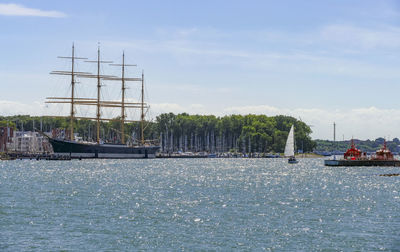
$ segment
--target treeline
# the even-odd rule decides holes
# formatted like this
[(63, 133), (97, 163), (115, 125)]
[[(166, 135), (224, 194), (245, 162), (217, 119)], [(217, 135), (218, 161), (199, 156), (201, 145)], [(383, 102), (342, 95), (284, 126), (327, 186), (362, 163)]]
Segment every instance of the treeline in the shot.
[(166, 152), (171, 152), (179, 150), (188, 151), (227, 152), (229, 151), (246, 152), (270, 152), (279, 153), (283, 152), (290, 127), (294, 124), (295, 128), (295, 135), (296, 149), (306, 152), (312, 151), (316, 145), (310, 136), (312, 131), (305, 123), (289, 116), (276, 116), (270, 117), (263, 115), (233, 115), (221, 117), (210, 115), (206, 116), (202, 115), (189, 115), (185, 113), (176, 115), (172, 113), (159, 115), (156, 120), (157, 131), (160, 135), (162, 149)]
[[(282, 115), (270, 117), (263, 115), (234, 115), (219, 117), (211, 115), (191, 115), (184, 113), (176, 115), (172, 113), (167, 113), (157, 116), (155, 122), (146, 122), (145, 133), (145, 139), (158, 139), (163, 152), (187, 151), (196, 152), (202, 151), (213, 152), (226, 152), (230, 151), (245, 152), (262, 152), (283, 153), (288, 133), (292, 124), (295, 126), (295, 134), (296, 150), (302, 150), (309, 153), (317, 146), (310, 136), (312, 129), (303, 122), (291, 117)], [(32, 117), (25, 115), (23, 116), (0, 117), (0, 124), (8, 124), (20, 130), (30, 131), (35, 128), (48, 132), (55, 128), (69, 128), (69, 119), (67, 118)], [(116, 143), (120, 142), (120, 121), (115, 121), (101, 122), (100, 135), (104, 141)], [(89, 120), (77, 120), (74, 124), (74, 131), (85, 140), (92, 141), (96, 139), (96, 122)], [(125, 128), (126, 138), (135, 141), (140, 138), (140, 123), (126, 123)]]
[[(316, 144), (315, 151), (328, 152), (336, 151), (345, 152), (349, 148), (351, 144), (351, 140), (343, 141), (337, 141), (335, 142), (327, 140), (315, 140)], [(374, 152), (382, 147), (384, 143), (384, 138), (378, 138), (374, 140), (363, 140), (353, 139), (354, 143), (357, 149), (359, 149), (364, 152)], [(391, 141), (387, 141), (386, 146), (393, 152), (400, 152), (400, 140), (397, 138), (395, 138)]]
[[(44, 132), (52, 132), (53, 129), (64, 129), (68, 131), (70, 126), (70, 122), (69, 118), (55, 117), (40, 117), (25, 115), (15, 115), (17, 116), (0, 117), (0, 127), (9, 126), (19, 131), (33, 131), (34, 129), (38, 129)], [(121, 125), (117, 117), (115, 121), (104, 122), (100, 122), (100, 137), (103, 141), (113, 143), (121, 143), (121, 137), (120, 131)], [(74, 121), (74, 133), (76, 133), (86, 141), (96, 141), (97, 129), (96, 121), (91, 120), (82, 119)], [(125, 139), (135, 141), (140, 138), (140, 125), (139, 121), (134, 123), (125, 123)], [(146, 123), (145, 139), (155, 139), (159, 136), (154, 129), (156, 128), (154, 123)]]

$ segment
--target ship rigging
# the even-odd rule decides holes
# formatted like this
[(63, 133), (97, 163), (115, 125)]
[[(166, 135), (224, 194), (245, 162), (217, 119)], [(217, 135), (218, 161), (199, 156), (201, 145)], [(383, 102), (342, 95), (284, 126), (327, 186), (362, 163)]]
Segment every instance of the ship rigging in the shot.
[[(160, 147), (149, 141), (145, 141), (144, 135), (145, 109), (149, 108), (148, 104), (144, 102), (144, 74), (142, 70), (141, 78), (134, 78), (126, 77), (125, 68), (136, 65), (125, 63), (125, 53), (122, 54), (122, 62), (119, 64), (115, 64), (111, 61), (102, 60), (100, 56), (100, 47), (98, 47), (96, 60), (87, 60), (87, 58), (79, 57), (75, 56), (75, 47), (73, 44), (71, 57), (59, 56), (59, 58), (71, 59), (71, 71), (54, 71), (50, 74), (59, 75), (67, 75), (71, 76), (71, 97), (47, 97), (46, 103), (70, 104), (70, 115), (60, 117), (69, 117), (69, 139), (65, 140), (49, 138), (55, 153), (69, 154), (72, 157), (91, 157), (95, 158), (99, 157), (108, 158), (142, 158), (155, 157), (155, 153)], [(74, 119), (87, 119), (96, 121), (96, 143), (85, 144), (76, 142), (74, 138)], [(100, 121), (115, 121), (120, 121), (120, 127), (121, 144), (115, 145), (110, 144), (104, 145), (100, 138)], [(97, 97), (93, 98), (76, 97), (76, 78), (89, 78), (97, 80)], [(101, 95), (102, 81), (121, 81), (121, 101), (105, 100), (101, 99)], [(125, 124), (131, 122), (140, 122), (140, 143), (136, 146), (130, 146), (126, 145), (125, 136)], [(141, 83), (141, 97), (140, 102), (126, 102), (126, 82), (137, 82)], [(97, 73), (81, 72), (75, 70), (75, 64), (77, 60), (85, 60), (85, 62), (97, 64)], [(96, 117), (85, 117), (76, 115), (76, 106), (96, 106)], [(101, 64), (107, 64), (121, 67), (121, 76), (105, 75), (101, 74)], [(121, 108), (121, 114), (119, 118), (106, 118), (102, 117), (102, 107), (107, 108)], [(131, 120), (127, 120), (126, 114), (126, 110), (131, 108), (136, 109), (140, 109), (140, 121)]]

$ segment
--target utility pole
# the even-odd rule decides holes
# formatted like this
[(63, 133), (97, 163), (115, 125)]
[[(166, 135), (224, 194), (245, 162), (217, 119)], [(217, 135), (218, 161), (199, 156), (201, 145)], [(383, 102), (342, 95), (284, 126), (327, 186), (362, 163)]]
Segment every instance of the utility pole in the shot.
[(334, 122), (333, 126), (334, 124), (334, 142), (336, 142), (336, 123)]
[[(335, 122), (333, 123), (334, 129), (334, 145), (337, 150), (336, 139), (336, 123)], [(334, 160), (336, 160), (336, 156), (334, 152)]]

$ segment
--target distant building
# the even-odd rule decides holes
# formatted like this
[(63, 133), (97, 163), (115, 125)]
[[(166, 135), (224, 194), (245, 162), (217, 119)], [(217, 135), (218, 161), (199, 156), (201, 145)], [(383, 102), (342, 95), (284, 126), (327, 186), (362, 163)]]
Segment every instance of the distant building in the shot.
[[(52, 132), (51, 134), (52, 138), (57, 139), (70, 139), (70, 131), (63, 128), (54, 128), (53, 130), (52, 128)], [(75, 137), (78, 134), (74, 134)]]
[(0, 152), (6, 152), (7, 150), (7, 144), (11, 143), (13, 134), (13, 128), (9, 127), (0, 127)]
[(21, 131), (15, 131), (11, 141), (8, 145), (7, 143), (7, 149), (10, 151), (25, 153), (35, 154), (36, 153), (42, 153), (51, 152), (51, 146), (46, 138), (41, 135), (37, 132), (33, 132), (27, 131), (29, 132)]

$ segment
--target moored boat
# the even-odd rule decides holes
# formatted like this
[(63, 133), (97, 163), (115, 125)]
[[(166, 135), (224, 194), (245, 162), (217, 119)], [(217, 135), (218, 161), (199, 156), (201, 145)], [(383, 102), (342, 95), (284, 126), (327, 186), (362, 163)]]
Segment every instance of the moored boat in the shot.
[(53, 148), (55, 154), (63, 156), (69, 156), (72, 158), (97, 158), (120, 159), (150, 158), (156, 158), (156, 153), (160, 147), (158, 146), (130, 146), (119, 144), (113, 144), (81, 143), (73, 141), (66, 140), (62, 140), (50, 138), (49, 141)]
[(356, 148), (353, 139), (351, 142), (351, 147), (344, 154), (343, 159), (335, 160), (324, 160), (324, 165), (327, 166), (400, 166), (400, 160), (395, 159), (393, 155), (386, 145), (386, 141), (385, 140), (382, 149), (377, 150), (375, 156), (368, 157), (366, 153)]
[(298, 163), (298, 160), (296, 160), (294, 152), (294, 126), (292, 125), (286, 142), (284, 154), (285, 157), (289, 157), (288, 162), (290, 164), (294, 164)]
[[(48, 137), (53, 149), (55, 155), (68, 156), (72, 158), (156, 158), (156, 152), (161, 148), (153, 142), (144, 140), (144, 123), (145, 113), (144, 109), (149, 107), (144, 101), (144, 74), (139, 78), (129, 78), (125, 77), (125, 67), (132, 66), (137, 66), (125, 64), (125, 55), (123, 52), (121, 64), (109, 64), (116, 66), (121, 66), (122, 72), (121, 77), (100, 74), (101, 63), (111, 63), (113, 62), (100, 60), (100, 49), (98, 49), (97, 60), (86, 62), (97, 63), (97, 74), (93, 74), (85, 72), (78, 72), (74, 70), (76, 60), (85, 58), (76, 57), (74, 53), (74, 46), (72, 46), (72, 57), (62, 57), (72, 60), (71, 71), (53, 71), (52, 74), (63, 75), (71, 75), (71, 97), (48, 97), (47, 103), (70, 103), (71, 107), (69, 131), (69, 139), (53, 137)], [(135, 121), (126, 120), (126, 108), (133, 108), (140, 109), (140, 141), (133, 143), (125, 143), (125, 133), (124, 128), (125, 122), (139, 122)], [(87, 119), (95, 121), (97, 126), (96, 133), (97, 133), (96, 142), (86, 142), (75, 140), (74, 129), (74, 120), (79, 119)], [(120, 131), (121, 138), (121, 142), (117, 144), (104, 143), (100, 138), (100, 121), (120, 121), (121, 128)], [(76, 97), (75, 91), (76, 77), (97, 79), (97, 98), (82, 98)], [(102, 99), (101, 93), (102, 81), (121, 81), (122, 85), (121, 90), (121, 101), (110, 100), (108, 101)], [(126, 102), (125, 91), (127, 88), (125, 83), (130, 81), (137, 82), (141, 82), (141, 101), (136, 103)], [(86, 106), (96, 106), (96, 117), (77, 117), (75, 114), (75, 105)], [(108, 119), (102, 117), (102, 108), (121, 108), (121, 114), (118, 119)]]

